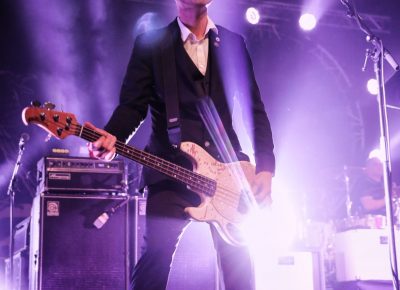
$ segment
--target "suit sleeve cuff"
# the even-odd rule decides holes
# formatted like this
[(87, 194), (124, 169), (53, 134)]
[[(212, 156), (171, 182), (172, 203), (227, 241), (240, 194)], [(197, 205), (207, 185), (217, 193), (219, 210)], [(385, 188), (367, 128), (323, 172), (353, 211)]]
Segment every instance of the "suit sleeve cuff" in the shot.
[(275, 172), (275, 157), (272, 153), (271, 155), (257, 156), (256, 157), (256, 173), (258, 173), (262, 171), (266, 171), (270, 172), (274, 174)]

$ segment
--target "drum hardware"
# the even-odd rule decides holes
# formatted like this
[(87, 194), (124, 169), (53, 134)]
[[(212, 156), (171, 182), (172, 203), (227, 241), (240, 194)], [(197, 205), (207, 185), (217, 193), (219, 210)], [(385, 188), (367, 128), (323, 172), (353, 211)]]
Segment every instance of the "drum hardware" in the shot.
[(344, 173), (344, 179), (346, 195), (346, 212), (347, 216), (350, 216), (351, 214), (352, 202), (350, 196), (350, 178), (348, 173), (348, 169), (347, 165), (344, 165), (343, 171)]

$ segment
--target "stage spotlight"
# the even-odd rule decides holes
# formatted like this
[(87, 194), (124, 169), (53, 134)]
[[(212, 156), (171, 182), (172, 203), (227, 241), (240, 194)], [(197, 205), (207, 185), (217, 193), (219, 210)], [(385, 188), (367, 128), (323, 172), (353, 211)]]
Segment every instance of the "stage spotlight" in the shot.
[(260, 19), (260, 15), (259, 11), (255, 8), (253, 7), (251, 7), (246, 10), (246, 19), (250, 24), (255, 25), (259, 23)]
[(313, 30), (316, 26), (317, 22), (316, 18), (313, 14), (305, 13), (304, 15), (303, 13), (299, 19), (299, 24), (302, 29), (306, 31), (308, 31)]
[[(276, 264), (272, 261), (278, 261), (278, 257), (287, 253), (292, 246), (298, 233), (298, 224), (299, 218), (295, 216), (294, 211), (289, 200), (283, 196), (274, 200), (274, 204), (270, 207), (251, 211), (248, 215), (242, 227), (242, 232), (247, 243), (248, 248), (253, 259), (254, 264), (256, 289), (267, 289), (266, 285), (271, 286), (266, 280)], [(279, 287), (273, 287), (270, 289), (279, 289)]]
[(151, 12), (146, 12), (138, 19), (135, 25), (133, 32), (134, 37), (145, 32), (159, 28), (161, 26), (160, 21), (160, 17), (157, 13)]
[(376, 79), (370, 79), (369, 81), (368, 79), (367, 85), (367, 89), (369, 93), (373, 95), (377, 95), (378, 93), (379, 88), (378, 83)]
[(368, 159), (376, 158), (380, 160), (382, 162), (384, 162), (385, 159), (384, 154), (379, 148), (375, 148), (377, 149), (373, 149), (370, 153), (369, 152)]

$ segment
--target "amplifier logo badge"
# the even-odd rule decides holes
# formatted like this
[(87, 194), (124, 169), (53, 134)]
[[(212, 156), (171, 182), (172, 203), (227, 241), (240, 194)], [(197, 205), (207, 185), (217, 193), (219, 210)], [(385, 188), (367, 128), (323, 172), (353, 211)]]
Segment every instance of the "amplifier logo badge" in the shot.
[(71, 180), (71, 174), (69, 173), (50, 173), (49, 175), (49, 179), (54, 180)]
[(59, 201), (47, 201), (47, 216), (59, 216), (60, 214), (60, 212)]

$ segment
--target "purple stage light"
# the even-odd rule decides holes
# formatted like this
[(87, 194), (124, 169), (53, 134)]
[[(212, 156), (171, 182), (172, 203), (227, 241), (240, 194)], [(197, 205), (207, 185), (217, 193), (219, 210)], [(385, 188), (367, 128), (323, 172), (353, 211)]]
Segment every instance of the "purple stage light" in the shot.
[(250, 24), (255, 25), (259, 23), (260, 19), (260, 15), (259, 11), (255, 8), (253, 7), (249, 7), (246, 11), (246, 19)]
[(146, 12), (137, 20), (134, 29), (133, 33), (134, 37), (150, 30), (156, 29), (162, 26), (160, 19), (160, 15), (156, 13), (152, 12)]
[(369, 79), (367, 83), (367, 89), (369, 93), (373, 95), (377, 95), (378, 93), (379, 87), (376, 79)]
[(375, 158), (379, 159), (382, 163), (385, 159), (383, 152), (378, 148), (375, 148), (377, 149), (374, 149), (369, 153), (368, 158), (370, 159)]
[(312, 14), (308, 13), (303, 13), (299, 19), (299, 24), (302, 29), (306, 31), (310, 31), (314, 29), (316, 27), (317, 21), (316, 17)]
[(277, 267), (273, 263), (281, 255), (288, 252), (292, 245), (298, 232), (298, 218), (295, 214), (289, 198), (281, 193), (272, 199), (275, 201), (271, 207), (259, 209), (254, 209), (250, 212), (242, 226), (241, 230), (254, 262), (256, 285), (256, 289), (265, 289), (271, 286), (271, 282), (264, 279)]

